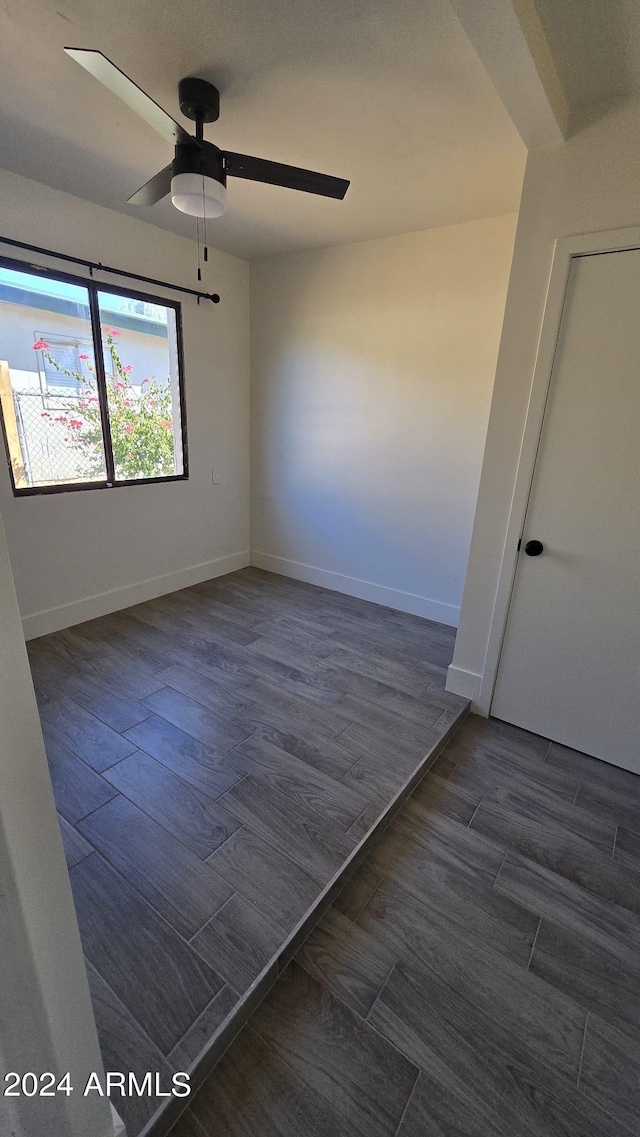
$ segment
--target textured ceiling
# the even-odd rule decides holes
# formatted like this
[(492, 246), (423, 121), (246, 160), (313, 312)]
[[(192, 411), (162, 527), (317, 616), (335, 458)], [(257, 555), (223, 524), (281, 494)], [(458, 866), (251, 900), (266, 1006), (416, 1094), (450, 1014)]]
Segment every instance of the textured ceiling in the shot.
[(571, 108), (640, 93), (640, 0), (535, 0), (536, 8)]
[(221, 92), (221, 120), (206, 128), (206, 136), (220, 146), (349, 178), (353, 185), (343, 203), (278, 188), (230, 179), (228, 215), (210, 224), (210, 244), (245, 257), (356, 241), (496, 215), (517, 209), (525, 154), (517, 133), (446, 0), (231, 0), (3, 0), (0, 16), (0, 163), (13, 171), (192, 237), (195, 225), (166, 202), (147, 210), (125, 206), (126, 197), (172, 158), (171, 147), (61, 51), (64, 45), (99, 48), (190, 130), (177, 107), (177, 82), (190, 73), (215, 81)]

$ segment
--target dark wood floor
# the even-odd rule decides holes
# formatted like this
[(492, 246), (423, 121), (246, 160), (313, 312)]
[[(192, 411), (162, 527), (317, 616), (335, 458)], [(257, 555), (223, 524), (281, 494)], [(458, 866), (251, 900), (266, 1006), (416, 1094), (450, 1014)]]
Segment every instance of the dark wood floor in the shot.
[[(453, 629), (251, 568), (31, 642), (29, 652), (105, 1064), (111, 1070), (156, 1071), (167, 1076), (190, 1065), (427, 752), (467, 710), (465, 702), (443, 690), (454, 639)], [(115, 1102), (134, 1137), (159, 1102), (133, 1098)], [(391, 1101), (380, 1104), (385, 1118), (409, 1095), (414, 1067), (397, 1055), (397, 1078)], [(291, 972), (313, 992), (320, 990), (317, 978), (298, 968)], [(389, 1047), (376, 1033), (371, 1055), (386, 1059)], [(363, 983), (358, 1010), (367, 1014), (371, 978)], [(380, 947), (379, 969), (389, 953)]]
[(640, 778), (505, 724), (470, 717), (316, 929), (197, 1095), (172, 1137), (625, 1137), (640, 1132)]

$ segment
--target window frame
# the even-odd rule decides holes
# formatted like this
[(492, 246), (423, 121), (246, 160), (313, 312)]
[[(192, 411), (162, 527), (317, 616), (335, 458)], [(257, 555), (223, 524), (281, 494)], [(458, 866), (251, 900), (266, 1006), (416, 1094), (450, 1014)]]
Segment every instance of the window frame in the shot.
[[(33, 275), (81, 286), (87, 291), (95, 365), (97, 392), (100, 408), (107, 478), (103, 480), (77, 481), (46, 486), (16, 486), (4, 414), (0, 411), (5, 452), (14, 497), (25, 497), (103, 489), (113, 489), (159, 483), (186, 481), (189, 477), (182, 321), (182, 304), (178, 301), (126, 287), (98, 282), (93, 279), (42, 267), (17, 259), (0, 256), (0, 266)], [(182, 451), (182, 473), (148, 478), (116, 479), (108, 406), (108, 399), (98, 295), (101, 291), (173, 309), (175, 318), (179, 405), (180, 409), (180, 435)]]

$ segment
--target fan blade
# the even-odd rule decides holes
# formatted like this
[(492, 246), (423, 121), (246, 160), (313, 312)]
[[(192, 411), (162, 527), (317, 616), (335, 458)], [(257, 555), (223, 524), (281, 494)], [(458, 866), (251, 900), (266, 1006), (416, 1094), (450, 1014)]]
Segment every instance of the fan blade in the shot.
[(157, 131), (170, 142), (186, 142), (192, 137), (176, 122), (152, 99), (105, 56), (100, 51), (65, 47), (65, 52), (123, 101)]
[(316, 172), (233, 152), (224, 152), (225, 169), (226, 175), (284, 187), (342, 200), (349, 186), (349, 181)]
[(127, 204), (146, 206), (152, 206), (169, 194), (171, 190), (172, 168), (170, 164), (160, 171), (139, 189), (127, 200)]

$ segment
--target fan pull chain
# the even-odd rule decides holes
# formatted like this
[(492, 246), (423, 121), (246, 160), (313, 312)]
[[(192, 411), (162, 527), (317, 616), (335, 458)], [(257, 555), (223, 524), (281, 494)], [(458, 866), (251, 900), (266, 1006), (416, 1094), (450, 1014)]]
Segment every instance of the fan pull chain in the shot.
[(197, 279), (200, 283), (202, 279), (200, 251), (201, 248), (200, 243), (200, 225), (198, 216), (196, 216), (196, 230), (197, 252)]
[(203, 213), (203, 224), (204, 240), (203, 255), (205, 264), (208, 260), (207, 236), (206, 221), (206, 208), (205, 185), (204, 174), (202, 180), (202, 191)]

